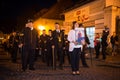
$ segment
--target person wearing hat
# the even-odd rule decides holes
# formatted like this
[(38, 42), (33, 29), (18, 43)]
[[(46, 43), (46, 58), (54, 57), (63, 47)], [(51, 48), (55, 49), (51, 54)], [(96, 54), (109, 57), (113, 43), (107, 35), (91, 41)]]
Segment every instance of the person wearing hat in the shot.
[(37, 38), (38, 34), (36, 30), (34, 29), (33, 24), (33, 20), (29, 19), (26, 24), (26, 26), (23, 31), (23, 38), (22, 43), (18, 46), (21, 47), (22, 46), (23, 47), (22, 58), (22, 69), (24, 72), (27, 68), (27, 66), (29, 66), (29, 70), (35, 70), (34, 66), (35, 54), (35, 50), (37, 46), (38, 39)]
[(106, 53), (107, 55), (106, 51), (108, 44), (107, 40), (109, 33), (109, 29), (106, 25), (105, 28), (103, 31), (101, 39), (102, 41), (101, 42), (102, 46), (102, 50), (103, 60), (107, 59), (106, 58)]

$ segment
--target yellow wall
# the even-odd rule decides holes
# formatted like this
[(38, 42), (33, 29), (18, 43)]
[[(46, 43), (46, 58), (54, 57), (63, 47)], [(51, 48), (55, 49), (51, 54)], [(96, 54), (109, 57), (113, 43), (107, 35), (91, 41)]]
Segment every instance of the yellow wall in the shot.
[(89, 17), (89, 19), (82, 22), (80, 21), (78, 22), (85, 24), (83, 25), (88, 27), (92, 26), (95, 26), (96, 32), (100, 32), (101, 33), (104, 28), (104, 26), (108, 26), (110, 29), (110, 34), (111, 34), (116, 31), (115, 28), (116, 30), (115, 26), (116, 28), (116, 19), (115, 21), (116, 16), (117, 16), (119, 15), (120, 17), (120, 0), (97, 0), (92, 2), (79, 7), (65, 13), (65, 20), (64, 24), (66, 24), (63, 26), (70, 27), (67, 29), (71, 29), (71, 25), (72, 21), (76, 21), (77, 20), (75, 16), (74, 15), (76, 11), (81, 10), (87, 7), (89, 8), (85, 10), (89, 10), (88, 19)]
[(96, 27), (100, 24), (103, 26), (104, 26), (102, 21), (102, 25), (101, 23), (96, 24), (95, 21), (98, 20), (104, 19), (104, 15), (103, 12), (104, 14), (103, 8), (104, 10), (104, 4), (105, 4), (104, 0), (98, 0), (94, 1), (85, 5), (84, 5), (72, 10), (65, 13), (65, 22), (64, 23), (69, 25), (64, 25), (70, 28), (68, 29), (71, 29), (71, 25), (72, 21), (77, 21), (77, 16), (74, 16), (75, 13), (80, 10), (83, 11), (88, 11), (87, 15), (86, 12), (85, 14), (83, 13), (82, 12), (80, 16), (82, 17), (82, 15), (86, 15), (87, 18), (88, 16), (88, 19), (83, 21), (78, 21), (79, 23), (83, 23), (85, 27), (97, 26)]
[(42, 32), (41, 33), (38, 27), (41, 26), (45, 27), (46, 31), (48, 32), (49, 29), (54, 30), (55, 29), (54, 24), (56, 22), (58, 22), (62, 28), (63, 24), (63, 21), (61, 20), (56, 20), (50, 19), (41, 18), (37, 19), (34, 23), (35, 28), (39, 31), (40, 35)]

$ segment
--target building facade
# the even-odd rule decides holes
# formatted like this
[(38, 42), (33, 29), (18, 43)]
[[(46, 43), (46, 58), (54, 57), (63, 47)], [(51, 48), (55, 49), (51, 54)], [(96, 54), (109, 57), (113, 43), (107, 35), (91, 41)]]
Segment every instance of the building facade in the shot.
[[(119, 17), (120, 17), (120, 0), (95, 0), (91, 2), (80, 6), (68, 11), (64, 13), (65, 17), (64, 28), (66, 28), (68, 32), (71, 28), (71, 23), (74, 21), (78, 21), (79, 23), (83, 23), (86, 28), (86, 29), (88, 36), (92, 43), (93, 43), (94, 38), (94, 34), (96, 33), (100, 33), (101, 34), (104, 28), (104, 26), (107, 26), (108, 27), (110, 31), (110, 34), (111, 36), (114, 31), (115, 33), (117, 28), (115, 27), (120, 27), (120, 26), (116, 26), (116, 18)], [(93, 45), (94, 44), (90, 45), (93, 46)]]

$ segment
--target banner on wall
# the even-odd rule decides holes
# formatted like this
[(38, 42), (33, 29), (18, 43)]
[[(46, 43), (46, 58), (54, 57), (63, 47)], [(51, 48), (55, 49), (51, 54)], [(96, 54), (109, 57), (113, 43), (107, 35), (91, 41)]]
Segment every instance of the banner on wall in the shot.
[(76, 21), (84, 22), (89, 20), (89, 7), (84, 7), (86, 8), (82, 8), (78, 10), (77, 9), (74, 13), (74, 17), (78, 20)]
[(89, 20), (90, 10), (89, 5), (88, 7), (80, 8), (79, 8), (75, 10), (73, 10), (65, 14), (65, 22), (70, 22), (75, 21), (84, 22)]

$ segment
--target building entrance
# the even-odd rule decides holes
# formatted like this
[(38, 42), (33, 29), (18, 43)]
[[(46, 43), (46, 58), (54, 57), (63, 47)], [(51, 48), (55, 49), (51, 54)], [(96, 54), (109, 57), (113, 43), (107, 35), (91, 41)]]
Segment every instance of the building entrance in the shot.
[(90, 41), (90, 47), (94, 48), (94, 43), (95, 31), (95, 27), (87, 27), (86, 29), (86, 33)]

